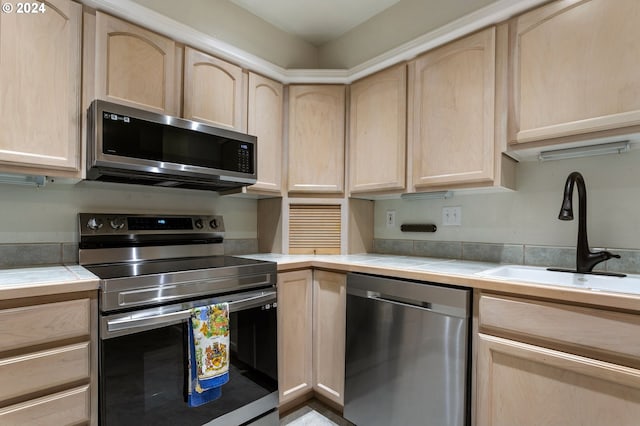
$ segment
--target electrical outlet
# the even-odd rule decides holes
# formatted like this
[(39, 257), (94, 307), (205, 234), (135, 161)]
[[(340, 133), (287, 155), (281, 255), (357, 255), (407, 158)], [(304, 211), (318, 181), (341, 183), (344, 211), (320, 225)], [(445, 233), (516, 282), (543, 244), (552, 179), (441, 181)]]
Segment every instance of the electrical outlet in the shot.
[(386, 213), (386, 217), (385, 221), (386, 225), (387, 228), (391, 228), (395, 227), (395, 217), (396, 211), (394, 210), (387, 210)]
[(460, 205), (455, 207), (442, 207), (442, 226), (461, 226), (461, 209)]

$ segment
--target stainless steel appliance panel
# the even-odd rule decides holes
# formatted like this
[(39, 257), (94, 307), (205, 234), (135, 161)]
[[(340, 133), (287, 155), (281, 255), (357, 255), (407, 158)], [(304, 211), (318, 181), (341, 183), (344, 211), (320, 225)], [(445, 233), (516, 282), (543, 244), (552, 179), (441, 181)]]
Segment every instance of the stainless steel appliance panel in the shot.
[(175, 426), (225, 425), (238, 425), (278, 408), (277, 380), (277, 310), (274, 291), (263, 294), (234, 295), (212, 300), (215, 304), (226, 300), (230, 305), (229, 382), (222, 386), (222, 394), (220, 398), (198, 407), (189, 407), (186, 403), (188, 373), (187, 360), (187, 314), (182, 305), (163, 307), (178, 316), (153, 315), (153, 309), (103, 317), (99, 344), (100, 356), (100, 410), (101, 424), (118, 426), (133, 425)]
[(445, 287), (350, 273), (347, 282), (347, 336), (346, 341), (345, 418), (357, 425), (367, 426), (412, 425), (455, 426), (468, 424), (469, 342), (468, 344), (470, 290)]
[[(277, 300), (275, 287), (277, 270), (275, 263), (223, 255), (224, 223), (220, 215), (163, 215), (80, 213), (79, 218), (79, 262), (100, 279), (99, 305), (98, 384), (100, 424), (104, 426), (145, 425), (205, 425), (277, 424), (278, 389), (277, 378)], [(192, 308), (225, 302), (229, 307), (229, 381), (222, 386), (221, 397), (197, 407), (188, 407), (189, 371), (188, 324)]]
[(89, 108), (87, 120), (87, 179), (137, 184), (211, 190), (231, 189), (255, 183), (257, 178), (257, 138), (251, 135), (211, 126), (206, 124), (142, 110), (101, 100), (94, 100)]

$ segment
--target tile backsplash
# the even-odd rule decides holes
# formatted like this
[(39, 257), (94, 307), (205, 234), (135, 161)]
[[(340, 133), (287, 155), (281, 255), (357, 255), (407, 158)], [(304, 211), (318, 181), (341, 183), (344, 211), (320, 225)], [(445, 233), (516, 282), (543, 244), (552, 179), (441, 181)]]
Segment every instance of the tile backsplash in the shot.
[[(78, 264), (78, 243), (18, 243), (16, 244), (0, 244), (0, 268), (11, 268), (35, 266), (69, 264)], [(258, 240), (249, 238), (247, 239), (224, 239), (224, 252), (228, 255), (238, 255), (256, 253), (258, 252)]]
[(0, 268), (6, 268), (30, 266), (69, 264), (77, 263), (78, 259), (78, 245), (71, 243), (27, 243), (23, 244), (0, 244)]
[[(568, 268), (575, 268), (575, 248), (517, 244), (504, 244), (469, 242), (390, 239), (374, 239), (374, 253), (454, 259), (487, 262)], [(19, 244), (0, 244), (0, 268), (9, 268), (48, 265), (78, 264), (78, 245), (74, 243), (21, 243)], [(640, 274), (640, 250), (607, 248), (607, 250), (620, 255), (621, 259), (612, 259), (598, 265), (597, 270), (635, 274)], [(226, 255), (237, 255), (258, 253), (258, 239), (246, 238), (248, 239), (224, 239), (224, 250)], [(603, 248), (591, 248), (595, 251)]]
[[(451, 241), (436, 241), (393, 239), (374, 239), (374, 253), (413, 256), (418, 256), (511, 264), (517, 264), (535, 266), (544, 266), (566, 268), (575, 268), (576, 256), (576, 248), (518, 244), (505, 244)], [(612, 259), (598, 265), (594, 270), (640, 274), (640, 250), (605, 248), (607, 250), (620, 255), (622, 259)], [(592, 248), (594, 252), (603, 248)]]

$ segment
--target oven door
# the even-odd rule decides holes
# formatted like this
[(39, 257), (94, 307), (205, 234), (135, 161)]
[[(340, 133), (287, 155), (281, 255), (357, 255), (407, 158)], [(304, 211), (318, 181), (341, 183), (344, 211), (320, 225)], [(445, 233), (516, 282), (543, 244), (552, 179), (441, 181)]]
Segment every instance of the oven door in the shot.
[[(277, 385), (277, 348), (276, 291), (255, 291), (101, 317), (99, 370), (100, 398), (100, 425), (239, 425), (274, 411), (278, 406)], [(189, 407), (186, 402), (187, 384), (187, 324), (191, 307), (208, 305), (223, 302), (229, 303), (230, 319), (230, 355), (229, 382), (222, 386), (222, 397), (199, 407)]]

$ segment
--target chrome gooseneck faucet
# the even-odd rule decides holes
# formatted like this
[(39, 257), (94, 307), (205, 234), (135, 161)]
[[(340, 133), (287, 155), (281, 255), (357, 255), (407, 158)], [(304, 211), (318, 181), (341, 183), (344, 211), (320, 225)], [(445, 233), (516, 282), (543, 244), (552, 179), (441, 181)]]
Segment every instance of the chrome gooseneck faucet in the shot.
[(593, 268), (599, 263), (612, 258), (620, 258), (620, 256), (606, 251), (591, 252), (589, 248), (587, 234), (587, 215), (586, 211), (587, 203), (587, 199), (586, 188), (583, 176), (578, 172), (573, 171), (568, 177), (565, 184), (563, 200), (558, 219), (566, 221), (574, 219), (573, 212), (573, 191), (574, 185), (577, 185), (579, 206), (577, 248), (576, 259), (576, 270), (571, 270), (552, 268), (548, 268), (549, 270), (565, 272), (574, 272), (586, 274), (592, 274), (624, 277), (624, 274), (601, 272), (592, 272)]

